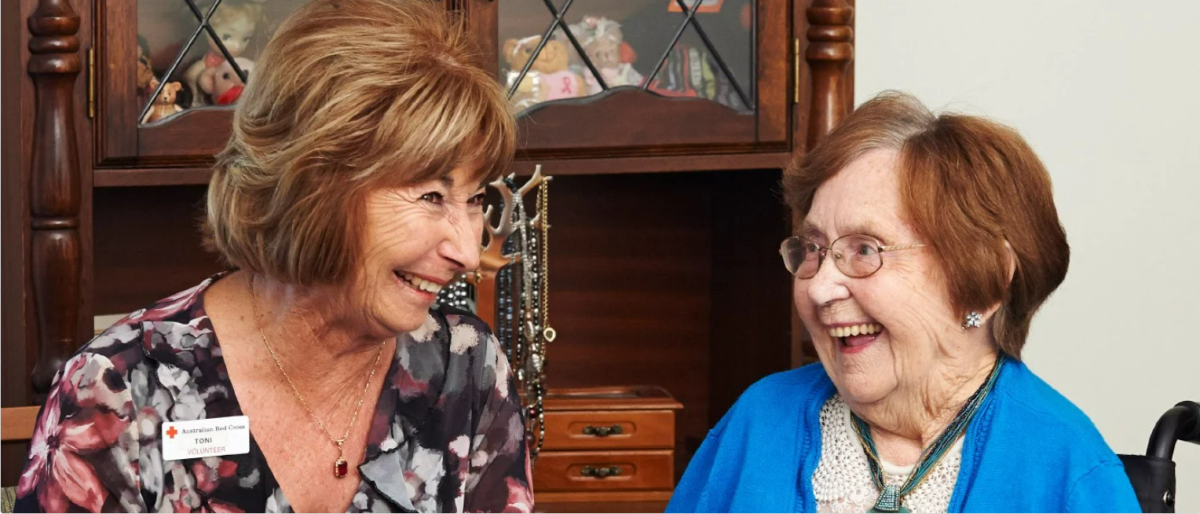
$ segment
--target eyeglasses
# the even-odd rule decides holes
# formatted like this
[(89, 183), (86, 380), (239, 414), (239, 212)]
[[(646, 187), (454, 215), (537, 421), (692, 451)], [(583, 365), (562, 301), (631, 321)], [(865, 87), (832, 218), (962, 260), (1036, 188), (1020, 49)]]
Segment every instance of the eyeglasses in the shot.
[(832, 253), (835, 265), (845, 275), (852, 278), (864, 278), (872, 275), (882, 267), (883, 262), (882, 253), (912, 249), (927, 246), (923, 244), (884, 245), (874, 237), (858, 234), (851, 234), (839, 238), (827, 246), (821, 246), (801, 236), (793, 236), (786, 239), (781, 243), (780, 252), (787, 270), (799, 279), (811, 279), (816, 275), (827, 254)]

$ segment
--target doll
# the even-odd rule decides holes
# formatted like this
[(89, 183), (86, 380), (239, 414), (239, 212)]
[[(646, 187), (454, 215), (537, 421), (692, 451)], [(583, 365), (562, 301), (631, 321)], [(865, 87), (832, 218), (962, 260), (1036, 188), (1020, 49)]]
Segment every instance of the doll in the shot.
[[(261, 6), (257, 3), (238, 3), (227, 0), (219, 6), (210, 19), (210, 23), (230, 55), (236, 58), (244, 53), (254, 33), (261, 15)], [(200, 60), (191, 65), (185, 73), (185, 78), (192, 93), (192, 107), (206, 105), (207, 98), (199, 86), (199, 81), (202, 74), (226, 63), (226, 59), (210, 36), (209, 40), (210, 46), (208, 53)]]
[(156, 80), (149, 57), (148, 43), (143, 36), (138, 35), (137, 77), (137, 86), (139, 94), (148, 95), (157, 85), (151, 86), (152, 81)]
[[(611, 87), (640, 85), (644, 77), (631, 66), (636, 56), (631, 46), (624, 42), (624, 37), (618, 22), (602, 17), (586, 16), (580, 23), (570, 25), (570, 30), (578, 39), (588, 58), (600, 73), (606, 86)], [(603, 89), (589, 71), (582, 73), (586, 80), (590, 94), (599, 94)]]
[(148, 44), (144, 36), (138, 35), (138, 54), (136, 68), (136, 92), (139, 105), (144, 105), (159, 83), (158, 79), (154, 74), (149, 56)]
[[(226, 61), (213, 68), (205, 69), (198, 79), (198, 86), (207, 95), (212, 105), (232, 105), (239, 97), (245, 85), (232, 66)], [(255, 63), (248, 59), (240, 57), (234, 59), (248, 78)]]

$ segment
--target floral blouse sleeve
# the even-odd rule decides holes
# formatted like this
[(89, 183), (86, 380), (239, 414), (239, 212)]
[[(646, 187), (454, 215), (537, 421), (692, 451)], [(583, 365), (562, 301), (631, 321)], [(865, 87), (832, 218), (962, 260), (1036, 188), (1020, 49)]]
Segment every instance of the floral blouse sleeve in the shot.
[(146, 510), (139, 491), (138, 476), (138, 443), (140, 436), (136, 425), (133, 401), (127, 384), (108, 358), (92, 353), (80, 353), (68, 361), (55, 377), (54, 384), (40, 413), (30, 444), (30, 453), (18, 485), (16, 511), (66, 512), (70, 511), (107, 512), (138, 512)]

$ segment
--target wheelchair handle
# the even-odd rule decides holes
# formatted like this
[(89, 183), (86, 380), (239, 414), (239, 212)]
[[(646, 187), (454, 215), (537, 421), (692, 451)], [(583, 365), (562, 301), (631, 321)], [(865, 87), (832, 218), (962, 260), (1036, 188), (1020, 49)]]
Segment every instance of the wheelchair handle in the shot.
[(1147, 449), (1147, 455), (1169, 460), (1172, 458), (1175, 446), (1177, 440), (1200, 444), (1200, 404), (1192, 401), (1182, 401), (1162, 415), (1152, 433)]

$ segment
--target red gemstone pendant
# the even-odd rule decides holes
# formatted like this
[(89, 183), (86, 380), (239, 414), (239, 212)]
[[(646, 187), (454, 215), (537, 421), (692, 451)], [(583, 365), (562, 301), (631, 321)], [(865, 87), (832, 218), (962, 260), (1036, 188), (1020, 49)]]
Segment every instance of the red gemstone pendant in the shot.
[(348, 464), (343, 458), (339, 457), (336, 462), (334, 466), (334, 476), (338, 478), (342, 478), (347, 475), (348, 471)]

